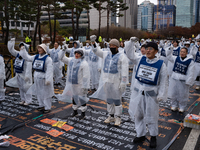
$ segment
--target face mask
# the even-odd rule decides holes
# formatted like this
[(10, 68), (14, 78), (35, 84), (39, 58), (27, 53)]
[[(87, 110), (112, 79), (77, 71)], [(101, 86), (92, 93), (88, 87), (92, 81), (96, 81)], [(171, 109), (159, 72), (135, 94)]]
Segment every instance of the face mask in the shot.
[(89, 46), (89, 43), (86, 43), (86, 46)]
[(191, 43), (190, 46), (193, 46), (194, 44), (195, 43)]
[(110, 48), (110, 52), (111, 51), (113, 55), (119, 52), (115, 49), (117, 48)]

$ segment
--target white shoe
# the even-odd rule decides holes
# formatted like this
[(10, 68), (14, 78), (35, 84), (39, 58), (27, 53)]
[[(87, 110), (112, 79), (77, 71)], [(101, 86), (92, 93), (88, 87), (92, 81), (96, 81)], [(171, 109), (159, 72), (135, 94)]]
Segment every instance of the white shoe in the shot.
[(184, 112), (184, 109), (179, 109), (179, 112), (182, 113)]
[(25, 101), (24, 105), (27, 106), (31, 103), (26, 103)]
[(22, 105), (26, 102), (24, 101), (19, 102), (20, 105)]
[(200, 88), (199, 86), (196, 86), (196, 90), (199, 90)]
[(104, 123), (108, 123), (116, 121), (115, 120), (115, 118), (110, 116), (104, 121)]
[(172, 112), (173, 111), (176, 111), (177, 109), (177, 107), (171, 107)]
[(115, 124), (113, 125), (118, 126), (121, 124), (121, 118), (117, 117), (115, 119)]

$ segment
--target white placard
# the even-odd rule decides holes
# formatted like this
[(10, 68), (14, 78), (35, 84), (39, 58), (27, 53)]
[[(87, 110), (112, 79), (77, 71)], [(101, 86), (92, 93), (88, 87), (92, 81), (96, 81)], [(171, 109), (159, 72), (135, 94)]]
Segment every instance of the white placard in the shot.
[(147, 80), (154, 81), (156, 74), (158, 69), (156, 68), (144, 65), (141, 64), (138, 70), (137, 76), (140, 78), (146, 79)]
[(14, 65), (18, 67), (22, 67), (23, 65), (23, 59), (19, 59), (18, 56), (15, 60), (15, 64)]
[(44, 61), (40, 60), (35, 60), (34, 65), (33, 63), (33, 67), (34, 69), (43, 70)]

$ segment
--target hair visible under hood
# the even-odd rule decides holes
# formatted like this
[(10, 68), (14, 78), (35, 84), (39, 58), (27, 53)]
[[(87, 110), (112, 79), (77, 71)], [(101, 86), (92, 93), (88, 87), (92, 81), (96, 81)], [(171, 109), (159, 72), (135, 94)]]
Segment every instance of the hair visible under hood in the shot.
[(83, 59), (85, 57), (85, 53), (84, 49), (80, 48), (77, 49), (73, 52), (75, 53), (73, 54), (78, 53), (81, 55), (81, 59)]
[(74, 48), (74, 43), (78, 44), (77, 45), (76, 49), (79, 48), (80, 48), (80, 42), (79, 41), (75, 41), (73, 42), (73, 46)]

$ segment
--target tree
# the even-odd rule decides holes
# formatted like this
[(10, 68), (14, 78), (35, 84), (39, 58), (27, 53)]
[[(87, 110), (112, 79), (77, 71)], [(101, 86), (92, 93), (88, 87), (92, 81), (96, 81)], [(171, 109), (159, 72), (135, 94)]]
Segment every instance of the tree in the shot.
[(93, 5), (95, 9), (96, 8), (98, 10), (99, 14), (99, 23), (98, 32), (97, 36), (98, 34), (97, 38), (97, 40), (100, 35), (101, 30), (100, 32), (101, 29), (101, 17), (102, 11), (106, 9), (106, 7), (103, 7), (103, 3), (107, 1), (108, 0), (98, 0), (100, 1), (95, 1)]
[(107, 41), (109, 41), (109, 22), (110, 14), (112, 11), (112, 15), (117, 17), (121, 17), (124, 15), (119, 12), (121, 12), (128, 9), (128, 6), (127, 8), (126, 3), (123, 3), (123, 0), (107, 0), (107, 8), (106, 6), (107, 14)]
[(14, 19), (15, 15), (14, 8), (15, 8), (15, 4), (14, 1), (6, 0), (0, 0), (0, 12), (3, 12), (4, 15), (1, 19), (0, 17), (0, 21), (5, 22), (6, 26), (6, 34), (4, 42), (5, 45), (7, 45), (9, 34), (9, 25), (10, 27), (9, 21), (13, 19)]

